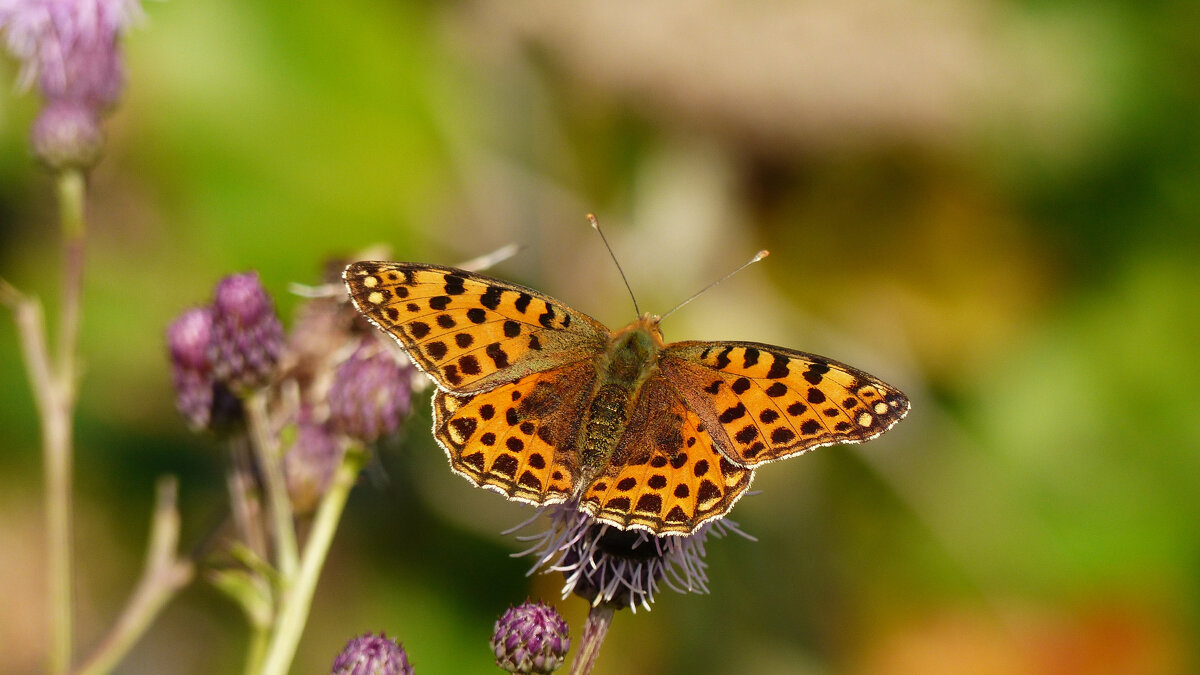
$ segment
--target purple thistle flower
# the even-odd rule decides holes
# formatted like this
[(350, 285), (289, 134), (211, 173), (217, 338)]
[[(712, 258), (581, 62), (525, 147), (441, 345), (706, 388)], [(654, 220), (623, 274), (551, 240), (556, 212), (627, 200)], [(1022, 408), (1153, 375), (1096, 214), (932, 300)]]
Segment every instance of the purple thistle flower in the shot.
[(288, 492), (291, 499), (294, 512), (299, 515), (311, 514), (327, 490), (336, 468), (342, 457), (343, 449), (329, 430), (328, 425), (315, 422), (310, 411), (306, 409), (301, 411), (297, 424), (295, 440), (284, 456), (284, 469)]
[(527, 602), (516, 607), (510, 607), (496, 623), (490, 643), (498, 666), (511, 673), (519, 673), (545, 675), (551, 673), (562, 665), (570, 646), (568, 624), (554, 608), (539, 602)]
[(240, 404), (224, 386), (216, 382), (208, 355), (213, 331), (213, 311), (209, 306), (189, 309), (171, 323), (167, 331), (167, 340), (172, 368), (177, 407), (192, 428), (197, 430), (225, 425), (241, 417)]
[(6, 30), (8, 50), (23, 63), (19, 83), (26, 88), (36, 80), (46, 101), (68, 99), (91, 105), (99, 112), (117, 102), (123, 85), (124, 68), (117, 41), (126, 28), (143, 13), (137, 0), (0, 0), (0, 29)]
[(32, 128), (32, 144), (36, 154), (52, 168), (89, 167), (98, 160), (103, 141), (100, 119), (118, 100), (124, 84), (124, 64), (117, 40), (130, 23), (142, 14), (137, 0), (0, 0), (0, 30), (6, 31), (8, 50), (23, 63), (18, 83), (24, 88), (36, 81), (46, 103)]
[(270, 380), (284, 345), (283, 327), (275, 313), (273, 304), (255, 272), (225, 277), (217, 284), (214, 300), (213, 336), (209, 346), (209, 356), (215, 378), (236, 393), (243, 394), (267, 384)]
[(410, 409), (412, 389), (412, 365), (401, 355), (395, 353), (372, 337), (366, 337), (359, 348), (337, 369), (328, 396), (331, 424), (341, 433), (364, 442), (370, 442), (395, 432)]
[[(635, 612), (639, 606), (649, 611), (661, 584), (679, 593), (707, 593), (706, 541), (709, 535), (720, 538), (732, 533), (754, 540), (729, 519), (710, 520), (688, 536), (655, 536), (639, 530), (623, 530), (598, 521), (572, 504), (561, 504), (545, 509), (551, 516), (551, 527), (543, 533), (520, 538), (537, 543), (523, 553), (537, 556), (537, 561), (529, 573), (542, 569), (546, 572), (561, 571), (564, 576), (563, 598), (574, 592), (596, 606), (604, 604), (617, 608), (628, 607)], [(516, 528), (532, 523), (532, 519)]]
[(387, 637), (381, 632), (377, 637), (369, 633), (362, 636), (351, 639), (340, 654), (335, 658), (330, 675), (412, 675), (414, 671), (402, 646)]

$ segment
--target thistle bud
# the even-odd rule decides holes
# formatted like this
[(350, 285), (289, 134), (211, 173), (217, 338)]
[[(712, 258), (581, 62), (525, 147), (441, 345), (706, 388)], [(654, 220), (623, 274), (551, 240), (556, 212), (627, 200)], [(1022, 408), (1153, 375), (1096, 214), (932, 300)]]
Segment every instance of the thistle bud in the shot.
[(496, 623), (490, 643), (498, 666), (511, 673), (536, 674), (542, 675), (551, 673), (562, 665), (570, 646), (567, 622), (555, 609), (539, 602), (527, 602), (516, 607), (511, 607)]
[(331, 675), (412, 675), (413, 671), (403, 647), (399, 644), (389, 639), (381, 632), (377, 637), (369, 633), (359, 637), (351, 639), (343, 650), (336, 658), (332, 667)]

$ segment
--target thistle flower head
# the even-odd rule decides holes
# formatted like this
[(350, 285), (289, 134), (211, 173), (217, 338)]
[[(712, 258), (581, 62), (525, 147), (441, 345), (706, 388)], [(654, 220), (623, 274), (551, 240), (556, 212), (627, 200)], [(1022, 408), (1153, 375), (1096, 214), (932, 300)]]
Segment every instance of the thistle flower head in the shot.
[(229, 386), (232, 391), (241, 394), (263, 386), (269, 382), (284, 345), (283, 327), (275, 313), (271, 299), (262, 285), (256, 272), (227, 276), (219, 282), (216, 288), (213, 305), (213, 336), (209, 346), (209, 356), (215, 378)]
[(300, 413), (296, 428), (295, 439), (284, 455), (284, 470), (287, 487), (294, 511), (298, 515), (311, 514), (327, 490), (336, 468), (342, 458), (343, 449), (336, 440), (326, 424), (315, 422), (310, 410), (304, 409)]
[(0, 28), (6, 32), (8, 50), (23, 63), (19, 84), (27, 87), (36, 80), (46, 100), (69, 99), (92, 105), (99, 111), (115, 103), (123, 85), (123, 64), (117, 41), (126, 28), (143, 13), (137, 0), (0, 0)]
[(551, 673), (562, 665), (570, 646), (569, 634), (567, 623), (555, 609), (539, 602), (527, 602), (515, 607), (510, 607), (496, 623), (490, 643), (498, 666), (511, 673), (537, 674), (542, 675)]
[(413, 366), (401, 355), (394, 353), (373, 337), (364, 338), (361, 345), (336, 371), (328, 396), (331, 422), (337, 430), (346, 435), (364, 442), (370, 442), (396, 431), (409, 411), (411, 404)]
[(170, 355), (178, 410), (193, 428), (205, 428), (210, 421), (213, 397), (213, 382), (208, 354), (208, 345), (212, 330), (212, 312), (209, 307), (189, 309), (171, 323), (167, 331), (167, 342)]
[(340, 654), (335, 658), (330, 675), (413, 675), (413, 669), (402, 646), (396, 642), (389, 639), (381, 632), (377, 637), (369, 633), (362, 636), (351, 639)]
[(524, 553), (538, 557), (531, 571), (562, 572), (564, 576), (563, 598), (573, 593), (586, 599), (594, 606), (605, 604), (618, 608), (628, 607), (635, 611), (639, 607), (649, 610), (662, 585), (680, 593), (707, 593), (706, 541), (710, 535), (720, 538), (732, 533), (754, 540), (729, 519), (710, 520), (688, 536), (655, 536), (639, 530), (622, 530), (596, 520), (571, 503), (545, 508), (551, 517), (551, 527), (543, 533), (521, 538), (536, 543)]
[(223, 428), (241, 419), (240, 403), (225, 386), (216, 381), (213, 375), (209, 352), (213, 331), (213, 310), (209, 307), (198, 307), (186, 311), (167, 327), (167, 342), (172, 368), (177, 408), (194, 430)]
[(26, 88), (36, 80), (46, 104), (33, 125), (31, 137), (34, 153), (52, 168), (88, 168), (99, 159), (103, 143), (100, 119), (118, 100), (124, 84), (124, 65), (118, 39), (130, 23), (142, 14), (137, 0), (0, 0), (0, 29), (6, 33), (8, 50), (21, 62), (20, 85)]

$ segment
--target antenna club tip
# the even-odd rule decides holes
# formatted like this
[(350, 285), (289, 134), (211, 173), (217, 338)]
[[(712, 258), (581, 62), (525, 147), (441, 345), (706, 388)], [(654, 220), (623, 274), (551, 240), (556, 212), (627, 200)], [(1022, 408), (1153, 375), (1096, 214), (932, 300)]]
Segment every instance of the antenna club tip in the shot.
[(764, 249), (759, 251), (754, 258), (755, 262), (759, 261), (765, 258), (770, 254), (769, 250)]
[(594, 229), (599, 229), (599, 225), (597, 217), (593, 213), (588, 213), (586, 217), (590, 224)]

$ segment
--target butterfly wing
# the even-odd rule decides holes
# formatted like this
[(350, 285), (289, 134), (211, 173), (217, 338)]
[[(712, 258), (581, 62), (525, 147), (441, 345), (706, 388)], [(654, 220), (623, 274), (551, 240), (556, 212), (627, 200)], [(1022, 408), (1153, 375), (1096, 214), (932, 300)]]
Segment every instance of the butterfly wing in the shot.
[(811, 449), (837, 443), (860, 443), (877, 437), (905, 416), (911, 404), (901, 391), (862, 371), (821, 356), (758, 343), (687, 341), (668, 345), (659, 358), (660, 372), (673, 384), (690, 409), (694, 411), (734, 462), (749, 467), (799, 454)]
[(532, 373), (591, 358), (606, 346), (609, 333), (601, 323), (531, 289), (456, 268), (412, 263), (362, 261), (350, 264), (342, 275), (355, 307), (377, 326), (394, 337), (421, 369), (436, 381), (441, 389), (457, 393), (475, 393), (519, 379)]
[(670, 384), (661, 376), (654, 376), (646, 383), (623, 436), (604, 471), (584, 490), (580, 500), (580, 508), (599, 520), (624, 529), (641, 529), (656, 534), (686, 535), (692, 533), (706, 521), (723, 516), (748, 488), (753, 476), (752, 470), (734, 464), (720, 454), (700, 417), (686, 406)]
[(590, 362), (532, 374), (482, 393), (462, 396), (438, 390), (433, 397), (434, 417), (433, 432), (449, 458), (452, 470), (476, 485), (500, 492), (511, 499), (539, 505), (564, 502), (572, 495), (580, 470), (575, 444), (596, 374)]

